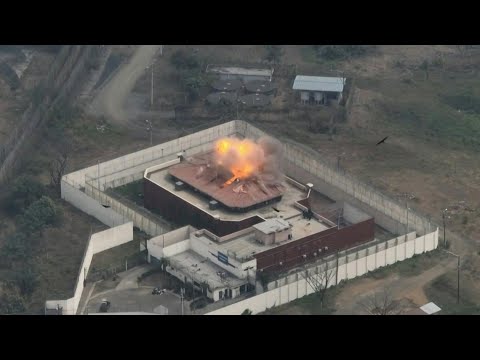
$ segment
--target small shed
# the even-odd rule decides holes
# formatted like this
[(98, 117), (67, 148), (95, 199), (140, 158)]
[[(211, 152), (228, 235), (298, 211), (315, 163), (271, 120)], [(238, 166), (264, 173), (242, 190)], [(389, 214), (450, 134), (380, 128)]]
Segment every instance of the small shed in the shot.
[(266, 245), (269, 245), (275, 243), (279, 243), (291, 239), (291, 226), (286, 220), (279, 218), (275, 218), (273, 219), (269, 219), (263, 222), (262, 222), (252, 226), (255, 230), (255, 236), (256, 240)]
[(311, 76), (297, 75), (294, 81), (293, 90), (300, 91), (300, 98), (302, 103), (309, 103), (313, 102), (317, 104), (328, 104), (329, 100), (341, 101), (346, 79), (339, 77), (325, 77)]

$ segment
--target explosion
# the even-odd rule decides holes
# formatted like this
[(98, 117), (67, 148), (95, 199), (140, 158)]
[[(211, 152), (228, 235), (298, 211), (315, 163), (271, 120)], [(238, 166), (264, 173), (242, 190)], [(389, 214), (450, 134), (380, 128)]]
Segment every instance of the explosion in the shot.
[(247, 139), (242, 140), (233, 138), (224, 138), (217, 141), (215, 145), (215, 160), (217, 164), (231, 171), (232, 177), (225, 182), (224, 186), (232, 184), (235, 180), (243, 180), (255, 177), (260, 181), (275, 182), (281, 179), (280, 162), (281, 144), (269, 138), (262, 138), (256, 143), (251, 140)]

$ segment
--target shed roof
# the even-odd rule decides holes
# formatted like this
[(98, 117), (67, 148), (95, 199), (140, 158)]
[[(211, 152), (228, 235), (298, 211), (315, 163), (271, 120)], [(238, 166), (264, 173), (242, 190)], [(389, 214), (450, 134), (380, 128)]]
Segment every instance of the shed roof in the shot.
[(208, 68), (207, 72), (215, 73), (220, 74), (239, 75), (246, 76), (258, 76), (271, 77), (273, 74), (273, 69), (261, 69), (255, 68), (233, 67), (227, 67), (213, 66)]
[(440, 311), (441, 309), (435, 303), (431, 302), (419, 308), (427, 314), (430, 315)]
[(333, 92), (342, 92), (344, 87), (345, 82), (346, 78), (334, 77), (326, 77), (308, 76), (298, 75), (295, 79), (293, 86), (294, 91), (295, 90), (320, 91)]
[(290, 228), (290, 224), (286, 221), (284, 219), (278, 218), (274, 218), (276, 219), (269, 219), (253, 226), (255, 229), (260, 231), (265, 234), (269, 234), (289, 229)]

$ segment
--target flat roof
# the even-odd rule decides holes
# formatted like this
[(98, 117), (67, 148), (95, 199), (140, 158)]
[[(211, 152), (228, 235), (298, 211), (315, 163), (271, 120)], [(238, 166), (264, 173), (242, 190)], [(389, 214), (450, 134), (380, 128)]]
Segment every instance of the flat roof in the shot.
[[(305, 192), (286, 181), (282, 182), (285, 188), (282, 198), (279, 202), (275, 202), (272, 206), (266, 206), (241, 213), (235, 213), (221, 207), (215, 210), (209, 209), (209, 200), (197, 192), (188, 189), (184, 189), (179, 191), (175, 190), (175, 183), (170, 179), (169, 172), (169, 167), (148, 173), (147, 178), (163, 188), (171, 192), (185, 201), (190, 203), (213, 216), (217, 216), (222, 220), (230, 220), (239, 221), (257, 215), (264, 218), (275, 217), (281, 215), (286, 219), (302, 213), (301, 211), (294, 207), (294, 203), (307, 197)], [(277, 211), (273, 210), (273, 206)]]
[(218, 245), (229, 254), (233, 254), (237, 258), (248, 258), (255, 254), (260, 253), (297, 240), (310, 235), (316, 233), (329, 229), (330, 228), (313, 218), (309, 220), (305, 219), (301, 213), (287, 220), (292, 224), (292, 239), (279, 243), (266, 245), (259, 242), (255, 239), (255, 231), (250, 232), (221, 243)]
[[(196, 282), (201, 283), (206, 282), (216, 288), (220, 288), (231, 287), (235, 288), (247, 283), (247, 279), (240, 279), (223, 268), (217, 265), (208, 259), (201, 256), (192, 250), (187, 250), (169, 258), (176, 270), (181, 272), (191, 280), (191, 276)], [(218, 275), (223, 272), (226, 276), (222, 278)], [(181, 267), (174, 265), (179, 263)]]
[(253, 225), (253, 229), (254, 228), (265, 234), (269, 234), (289, 229), (291, 227), (289, 223), (283, 219), (281, 218), (277, 218), (273, 219), (268, 219), (265, 221), (255, 225)]
[(294, 90), (316, 91), (335, 92), (342, 92), (344, 87), (345, 82), (346, 78), (334, 77), (327, 77), (309, 76), (297, 75), (294, 82), (293, 87)]
[(254, 68), (234, 67), (230, 67), (212, 66), (214, 67), (209, 67), (207, 71), (212, 73), (223, 74), (237, 75), (256, 76), (260, 76), (271, 77), (273, 73), (273, 69), (262, 69)]

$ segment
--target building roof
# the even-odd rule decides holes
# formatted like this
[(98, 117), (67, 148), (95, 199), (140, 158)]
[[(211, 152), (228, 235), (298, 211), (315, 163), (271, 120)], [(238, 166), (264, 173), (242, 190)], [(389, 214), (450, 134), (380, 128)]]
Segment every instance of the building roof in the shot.
[(431, 302), (419, 308), (427, 314), (430, 315), (440, 311), (442, 309), (437, 306), (437, 305), (432, 302)]
[(319, 91), (334, 92), (343, 92), (345, 82), (346, 78), (332, 77), (326, 77), (308, 76), (298, 75), (295, 79), (293, 86), (293, 90)]
[(211, 85), (214, 89), (221, 91), (234, 91), (240, 89), (243, 85), (241, 81), (236, 79), (230, 79), (228, 80), (218, 80), (214, 81)]
[(255, 229), (260, 231), (265, 234), (269, 234), (289, 229), (291, 227), (289, 223), (283, 219), (279, 218), (274, 218), (276, 219), (269, 219), (253, 226)]
[(253, 68), (233, 67), (222, 67), (214, 66), (208, 68), (207, 72), (219, 74), (239, 75), (248, 76), (258, 76), (271, 77), (273, 73), (273, 69), (257, 69)]

